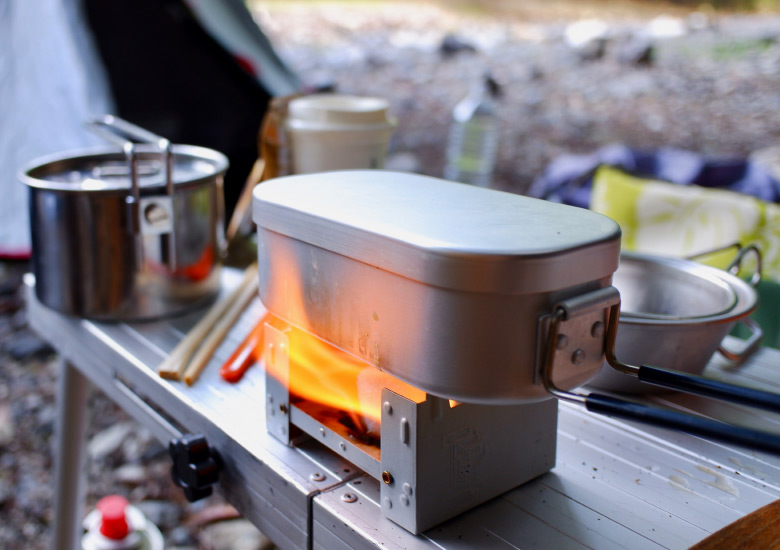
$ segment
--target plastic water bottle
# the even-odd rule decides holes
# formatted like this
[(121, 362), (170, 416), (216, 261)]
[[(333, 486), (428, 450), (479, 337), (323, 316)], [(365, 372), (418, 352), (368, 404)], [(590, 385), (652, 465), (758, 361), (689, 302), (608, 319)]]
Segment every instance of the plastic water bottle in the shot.
[(497, 113), (497, 105), (500, 94), (500, 87), (488, 73), (475, 85), (467, 96), (456, 105), (453, 111), (453, 119), (447, 144), (444, 174), (445, 179), (487, 187), (491, 185), (498, 147), (499, 129), (499, 121)]
[(130, 505), (125, 498), (117, 495), (103, 497), (96, 505), (96, 509), (89, 513), (83, 523), (86, 530), (81, 542), (83, 550), (163, 550), (164, 546), (163, 538), (159, 530), (154, 524), (147, 520), (140, 510)]

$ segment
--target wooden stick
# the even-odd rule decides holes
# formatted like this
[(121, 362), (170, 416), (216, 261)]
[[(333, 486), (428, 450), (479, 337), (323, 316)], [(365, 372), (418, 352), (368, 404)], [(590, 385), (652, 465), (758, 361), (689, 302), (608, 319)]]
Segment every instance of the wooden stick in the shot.
[(165, 379), (180, 380), (189, 361), (197, 349), (199, 345), (219, 320), (225, 314), (241, 295), (243, 290), (248, 287), (257, 287), (257, 265), (254, 263), (246, 269), (239, 285), (224, 298), (215, 303), (204, 317), (194, 326), (157, 369), (160, 376)]
[(189, 387), (193, 384), (210, 360), (217, 348), (222, 342), (229, 331), (237, 321), (241, 314), (258, 292), (258, 284), (253, 280), (253, 284), (244, 287), (236, 300), (219, 320), (207, 337), (187, 366), (184, 375), (184, 381)]
[(264, 159), (257, 159), (248, 178), (247, 179), (240, 194), (229, 223), (225, 233), (225, 237), (228, 242), (232, 241), (237, 234), (252, 204), (252, 191), (256, 185), (265, 179), (265, 167), (266, 163)]

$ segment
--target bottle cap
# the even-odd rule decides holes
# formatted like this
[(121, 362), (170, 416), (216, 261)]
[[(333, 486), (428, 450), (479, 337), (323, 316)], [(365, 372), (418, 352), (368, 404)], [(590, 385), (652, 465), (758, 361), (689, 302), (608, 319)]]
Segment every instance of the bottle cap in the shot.
[(117, 495), (113, 495), (102, 498), (97, 504), (96, 507), (101, 516), (100, 533), (107, 538), (114, 540), (121, 540), (128, 536), (129, 529), (125, 513), (129, 503), (124, 497)]

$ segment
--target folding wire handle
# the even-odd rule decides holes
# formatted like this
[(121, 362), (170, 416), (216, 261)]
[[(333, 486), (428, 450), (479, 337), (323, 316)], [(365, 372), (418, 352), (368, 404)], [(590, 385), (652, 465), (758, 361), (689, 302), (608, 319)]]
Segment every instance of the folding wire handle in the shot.
[[(707, 438), (780, 455), (780, 435), (728, 424), (699, 416), (648, 405), (597, 393), (584, 394), (563, 390), (555, 386), (552, 375), (553, 365), (560, 325), (570, 314), (564, 302), (554, 309), (550, 321), (542, 369), (542, 380), (546, 390), (554, 397), (585, 406), (589, 411), (610, 416), (618, 417), (664, 428), (674, 429)], [(614, 353), (620, 310), (619, 295), (615, 289), (616, 300), (606, 306), (610, 308), (606, 337), (606, 358), (609, 365), (624, 374), (635, 376), (642, 381), (672, 389), (780, 413), (780, 395), (725, 383), (696, 376), (644, 365), (638, 367), (619, 362)]]
[[(130, 195), (125, 199), (131, 210), (135, 233), (166, 235), (169, 254), (167, 263), (171, 270), (175, 270), (177, 266), (175, 235), (175, 220), (173, 202), (174, 190), (172, 143), (167, 139), (112, 115), (104, 115), (87, 121), (88, 128), (108, 141), (121, 147), (128, 162), (131, 186)], [(151, 197), (142, 199), (138, 174), (138, 158), (136, 145), (132, 140), (156, 145), (160, 152), (164, 173), (166, 197)], [(139, 260), (143, 265), (143, 246), (138, 249)]]

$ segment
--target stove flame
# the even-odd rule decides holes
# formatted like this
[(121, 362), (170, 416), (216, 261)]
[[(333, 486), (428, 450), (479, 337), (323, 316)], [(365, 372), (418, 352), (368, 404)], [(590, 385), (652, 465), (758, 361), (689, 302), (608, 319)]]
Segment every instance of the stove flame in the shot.
[[(306, 321), (303, 326), (282, 328), (288, 338), (287, 373), (281, 371), (285, 361), (275, 360), (266, 344), (264, 357), (267, 372), (278, 380), (287, 382), (291, 396), (318, 403), (345, 413), (360, 435), (379, 435), (381, 416), (381, 390), (387, 388), (417, 402), (424, 402), (426, 393), (383, 372), (372, 365), (319, 338), (310, 331)], [(303, 294), (303, 287), (292, 250), (287, 246), (276, 246), (272, 253), (274, 274), (271, 280), (284, 288), (269, 288), (270, 292), (282, 292), (291, 318), (307, 320)], [(275, 320), (268, 324), (280, 329), (279, 321)]]

